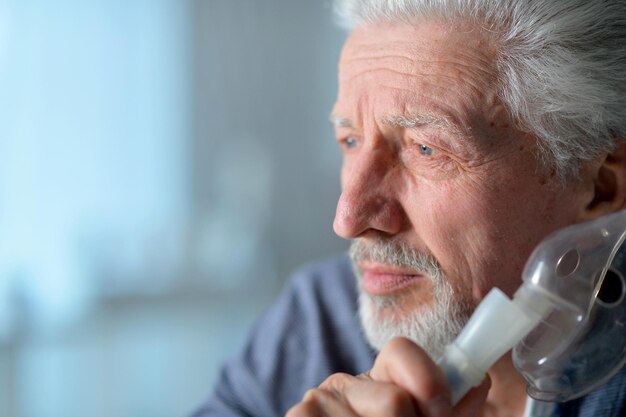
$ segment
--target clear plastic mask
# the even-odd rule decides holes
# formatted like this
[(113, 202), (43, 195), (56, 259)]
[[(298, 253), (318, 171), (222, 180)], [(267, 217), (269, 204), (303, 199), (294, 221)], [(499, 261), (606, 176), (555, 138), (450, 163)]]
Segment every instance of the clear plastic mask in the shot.
[(566, 401), (582, 396), (605, 382), (618, 372), (626, 363), (626, 242), (626, 210), (593, 221), (572, 226), (558, 231), (547, 237), (535, 250), (526, 264), (523, 274), (523, 283), (510, 300), (499, 288), (493, 288), (481, 302), (461, 333), (437, 361), (447, 378), (454, 403), (458, 402), (471, 387), (479, 385), (488, 369), (503, 355), (512, 348), (514, 364), (528, 382), (528, 394), (534, 398), (546, 401)]
[(513, 348), (513, 358), (516, 367), (528, 382), (528, 392), (531, 397), (547, 401), (566, 401), (583, 395), (603, 384), (620, 370), (626, 363), (626, 257), (626, 211), (563, 229), (546, 238), (536, 249), (526, 265), (523, 275), (524, 288), (550, 299), (554, 305), (534, 329)]

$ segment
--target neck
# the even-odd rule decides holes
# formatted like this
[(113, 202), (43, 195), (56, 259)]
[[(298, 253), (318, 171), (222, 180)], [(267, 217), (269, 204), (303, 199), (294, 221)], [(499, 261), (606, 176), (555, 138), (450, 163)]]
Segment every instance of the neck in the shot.
[(482, 416), (523, 416), (527, 399), (526, 392), (526, 382), (516, 370), (513, 364), (511, 355), (509, 352), (497, 362), (489, 371), (492, 384)]

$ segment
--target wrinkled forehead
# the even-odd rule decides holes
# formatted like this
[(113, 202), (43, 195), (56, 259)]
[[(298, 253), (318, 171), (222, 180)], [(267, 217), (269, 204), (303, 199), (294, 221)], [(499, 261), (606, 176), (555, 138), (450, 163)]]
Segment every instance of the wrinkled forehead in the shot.
[[(343, 48), (339, 68), (339, 92), (335, 110), (339, 114), (349, 111), (357, 114), (377, 107), (376, 111), (399, 113), (425, 111), (429, 113), (442, 111), (450, 118), (462, 123), (463, 119), (476, 118), (478, 111), (487, 120), (492, 112), (502, 113), (503, 108), (498, 98), (497, 68), (495, 43), (488, 33), (468, 25), (449, 25), (436, 22), (424, 22), (412, 24), (381, 23), (358, 27), (350, 34)], [(357, 101), (362, 108), (354, 108)], [(396, 109), (385, 109), (393, 105)]]
[(470, 24), (452, 24), (433, 21), (422, 21), (413, 23), (375, 23), (356, 27), (347, 38), (343, 48), (340, 60), (340, 72), (350, 72), (349, 77), (359, 70), (395, 57), (403, 61), (401, 67), (409, 72), (431, 66), (441, 69), (449, 66), (452, 71), (466, 69), (492, 81), (496, 78), (496, 58), (497, 54), (495, 38), (486, 31)]

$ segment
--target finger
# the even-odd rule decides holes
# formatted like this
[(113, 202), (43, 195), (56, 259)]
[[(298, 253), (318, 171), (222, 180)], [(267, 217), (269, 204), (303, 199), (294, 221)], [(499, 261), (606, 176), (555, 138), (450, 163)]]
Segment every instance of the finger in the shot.
[(357, 382), (357, 380), (367, 380), (365, 377), (366, 374), (362, 374), (358, 376), (353, 376), (349, 374), (345, 373), (336, 373), (331, 375), (323, 382), (318, 387), (329, 391), (333, 391), (341, 393), (349, 386)]
[(364, 379), (367, 380), (372, 380), (370, 373), (371, 370), (369, 370), (356, 376), (358, 378)]
[(354, 411), (360, 416), (371, 416), (376, 417), (383, 416), (406, 417), (419, 417), (417, 404), (409, 392), (399, 386), (384, 382), (370, 381), (361, 381), (352, 385), (345, 390), (345, 397)]
[(472, 417), (476, 416), (486, 400), (491, 386), (491, 380), (488, 374), (480, 386), (471, 389), (454, 408), (454, 415), (457, 417)]
[(442, 371), (422, 349), (410, 340), (403, 338), (394, 338), (385, 346), (377, 358), (370, 375), (374, 380), (392, 383), (399, 386), (409, 392), (416, 402), (420, 413), (426, 417), (446, 417), (452, 415), (451, 398), (446, 379)]
[(289, 409), (284, 417), (326, 417), (325, 413), (322, 410), (317, 403), (313, 402), (306, 402), (302, 401)]
[(387, 382), (380, 382), (372, 380), (368, 373), (354, 377), (347, 374), (338, 373), (331, 376), (320, 386), (332, 393), (346, 403), (360, 416), (371, 416), (418, 417), (416, 404), (410, 393), (400, 387)]
[(294, 406), (287, 412), (286, 417), (332, 417), (336, 416), (355, 417), (359, 416), (351, 409), (347, 403), (333, 393), (324, 389), (316, 388), (306, 392), (302, 401)]

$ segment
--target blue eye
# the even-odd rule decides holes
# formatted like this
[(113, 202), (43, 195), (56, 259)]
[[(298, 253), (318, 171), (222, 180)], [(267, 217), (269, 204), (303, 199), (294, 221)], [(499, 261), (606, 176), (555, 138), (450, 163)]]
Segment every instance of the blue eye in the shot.
[(354, 148), (357, 146), (358, 142), (356, 138), (352, 137), (349, 137), (344, 140), (344, 144), (346, 147), (347, 148)]
[(421, 144), (419, 144), (419, 148), (420, 154), (427, 156), (432, 155), (433, 151), (433, 149), (425, 145)]

